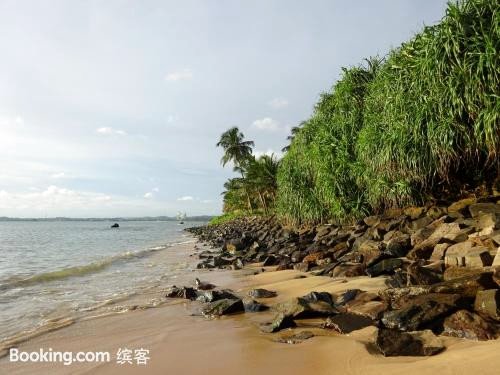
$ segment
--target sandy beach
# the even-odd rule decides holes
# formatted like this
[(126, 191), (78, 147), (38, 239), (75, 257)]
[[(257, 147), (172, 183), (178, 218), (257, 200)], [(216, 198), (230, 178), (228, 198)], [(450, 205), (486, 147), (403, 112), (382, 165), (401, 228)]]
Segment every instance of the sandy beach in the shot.
[[(12, 363), (7, 356), (0, 359), (1, 373), (18, 374), (47, 373), (54, 374), (114, 374), (118, 372), (125, 374), (137, 374), (147, 372), (151, 374), (205, 374), (209, 373), (228, 374), (252, 374), (256, 373), (283, 374), (398, 374), (402, 372), (409, 374), (468, 374), (481, 367), (481, 374), (496, 374), (500, 365), (500, 341), (476, 342), (451, 338), (443, 338), (447, 350), (433, 357), (408, 357), (386, 358), (381, 355), (370, 353), (365, 346), (371, 340), (376, 328), (370, 327), (344, 335), (317, 328), (320, 323), (313, 320), (298, 321), (298, 327), (275, 334), (264, 334), (259, 331), (258, 325), (270, 319), (272, 312), (233, 315), (211, 320), (196, 315), (199, 305), (195, 302), (175, 300), (155, 308), (139, 309), (117, 314), (79, 321), (65, 328), (35, 337), (16, 346), (22, 351), (39, 351), (40, 349), (67, 352), (106, 351), (111, 353), (111, 361), (107, 363), (73, 363), (67, 366), (61, 363)], [(292, 297), (301, 296), (311, 291), (327, 291), (335, 295), (347, 289), (357, 288), (367, 291), (376, 291), (384, 287), (384, 278), (357, 277), (348, 279), (313, 276), (298, 279), (299, 271), (290, 270), (273, 272), (271, 268), (254, 276), (247, 271), (200, 271), (186, 276), (186, 280), (198, 276), (221, 287), (231, 288), (241, 294), (256, 286), (277, 291), (279, 296), (266, 300), (268, 304), (282, 302)], [(146, 365), (116, 363), (116, 353), (120, 348), (137, 349), (141, 348), (148, 349), (150, 359)], [(305, 330), (314, 331), (316, 336), (299, 344), (293, 345), (275, 342), (276, 338)], [(191, 261), (189, 255), (193, 250), (193, 243), (182, 246), (175, 256)], [(152, 296), (141, 296), (146, 299)]]

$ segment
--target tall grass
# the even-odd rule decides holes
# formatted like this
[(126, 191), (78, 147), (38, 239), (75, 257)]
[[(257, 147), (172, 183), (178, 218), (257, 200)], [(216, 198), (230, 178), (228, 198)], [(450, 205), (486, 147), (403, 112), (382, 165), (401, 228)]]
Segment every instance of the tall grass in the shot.
[(419, 202), (444, 190), (459, 189), (467, 184), (476, 184), (498, 176), (500, 141), (500, 1), (468, 0), (457, 3), (450, 3), (445, 16), (438, 25), (426, 28), (411, 40), (390, 52), (383, 63), (373, 59), (364, 65), (344, 70), (343, 75), (328, 94), (323, 94), (312, 115), (295, 137), (283, 161), (278, 176), (278, 208), (281, 215), (292, 221), (351, 220), (369, 211)]

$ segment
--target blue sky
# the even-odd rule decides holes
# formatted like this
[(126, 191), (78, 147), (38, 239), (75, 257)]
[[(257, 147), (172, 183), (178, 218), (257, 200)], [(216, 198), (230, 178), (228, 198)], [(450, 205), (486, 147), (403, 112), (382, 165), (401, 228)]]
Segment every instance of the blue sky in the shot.
[(365, 57), (384, 54), (428, 25), (436, 23), (444, 15), (446, 0), (410, 0), (350, 1), (346, 0), (166, 1), (52, 1), (0, 0), (0, 204), (0, 216), (36, 217), (43, 216), (71, 216), (75, 217), (169, 215), (185, 210), (189, 215), (220, 213), (222, 184), (233, 172), (220, 166), (221, 151), (214, 147), (220, 133), (232, 126), (238, 126), (248, 138), (255, 141), (257, 153), (278, 151), (284, 146), (290, 128), (308, 117), (321, 92), (329, 89), (338, 77), (341, 67), (358, 64)]

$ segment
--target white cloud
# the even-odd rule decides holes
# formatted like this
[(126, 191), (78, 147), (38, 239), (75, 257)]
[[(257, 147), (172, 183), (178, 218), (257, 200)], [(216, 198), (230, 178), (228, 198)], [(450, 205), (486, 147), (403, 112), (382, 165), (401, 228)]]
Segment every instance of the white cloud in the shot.
[(259, 150), (253, 151), (253, 155), (257, 158), (262, 157), (260, 156), (266, 155), (270, 156), (274, 154), (275, 157), (279, 159), (280, 159), (283, 157), (283, 153), (280, 151), (275, 151), (271, 149), (268, 149), (264, 151), (257, 151)]
[(37, 211), (43, 213), (53, 210), (57, 210), (63, 208), (68, 211), (81, 210), (85, 210), (101, 208), (103, 204), (111, 204), (112, 198), (108, 195), (100, 193), (72, 190), (51, 185), (44, 190), (40, 190), (30, 189), (32, 192), (22, 193), (11, 193), (4, 190), (0, 190), (0, 209), (5, 210), (30, 210), (30, 212)]
[(109, 127), (102, 127), (95, 130), (98, 134), (107, 135), (117, 135), (124, 136), (128, 134), (126, 132), (122, 130), (116, 129)]
[(154, 187), (152, 190), (152, 192), (158, 192), (161, 190), (157, 187)]
[(165, 80), (168, 81), (173, 81), (190, 80), (193, 78), (193, 74), (191, 70), (186, 68), (181, 70), (169, 73), (165, 76)]
[(209, 203), (213, 203), (213, 200), (207, 199), (205, 200), (201, 200), (201, 203), (208, 204)]
[(51, 178), (58, 179), (64, 178), (66, 176), (64, 172), (58, 172), (60, 173), (55, 173), (51, 175)]
[(274, 108), (275, 109), (279, 109), (287, 107), (289, 103), (287, 99), (281, 97), (277, 97), (275, 98), (274, 98), (268, 103), (270, 107)]
[(149, 192), (145, 193), (143, 197), (146, 199), (150, 199), (153, 198), (153, 194), (152, 192)]
[(254, 121), (252, 125), (254, 127), (260, 130), (265, 130), (274, 131), (279, 129), (279, 123), (275, 120), (269, 117), (264, 117), (266, 118), (259, 119)]
[(172, 114), (167, 116), (167, 122), (169, 123), (173, 123), (179, 120), (179, 116), (177, 115), (172, 115)]
[(191, 196), (185, 196), (177, 198), (177, 201), (192, 201), (195, 199)]

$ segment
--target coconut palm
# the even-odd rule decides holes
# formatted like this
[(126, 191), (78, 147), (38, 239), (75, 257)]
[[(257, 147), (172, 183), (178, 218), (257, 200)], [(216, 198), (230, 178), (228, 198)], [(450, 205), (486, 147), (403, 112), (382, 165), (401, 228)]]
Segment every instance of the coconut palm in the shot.
[(233, 161), (235, 167), (239, 167), (242, 174), (244, 174), (242, 169), (248, 160), (252, 158), (252, 150), (254, 145), (254, 141), (244, 141), (244, 134), (236, 127), (232, 127), (221, 135), (219, 142), (215, 145), (218, 147), (222, 147), (224, 151), (224, 154), (221, 160), (222, 165), (225, 166), (229, 161)]
[[(245, 170), (247, 165), (253, 160), (252, 149), (254, 145), (254, 141), (245, 141), (243, 133), (239, 131), (238, 127), (232, 127), (221, 135), (219, 142), (215, 145), (218, 147), (222, 147), (224, 151), (224, 154), (221, 160), (222, 165), (225, 166), (229, 161), (233, 161), (234, 165), (234, 170), (240, 172), (243, 180), (245, 180)], [(247, 198), (247, 203), (249, 211), (253, 209), (249, 192), (245, 184), (243, 184), (242, 188)]]
[(276, 178), (279, 165), (279, 161), (274, 154), (271, 155), (265, 155), (253, 160), (248, 164), (246, 177), (245, 180), (249, 187), (251, 194), (257, 196), (263, 209), (267, 212), (269, 208), (269, 202), (274, 203), (275, 195), (277, 188)]

